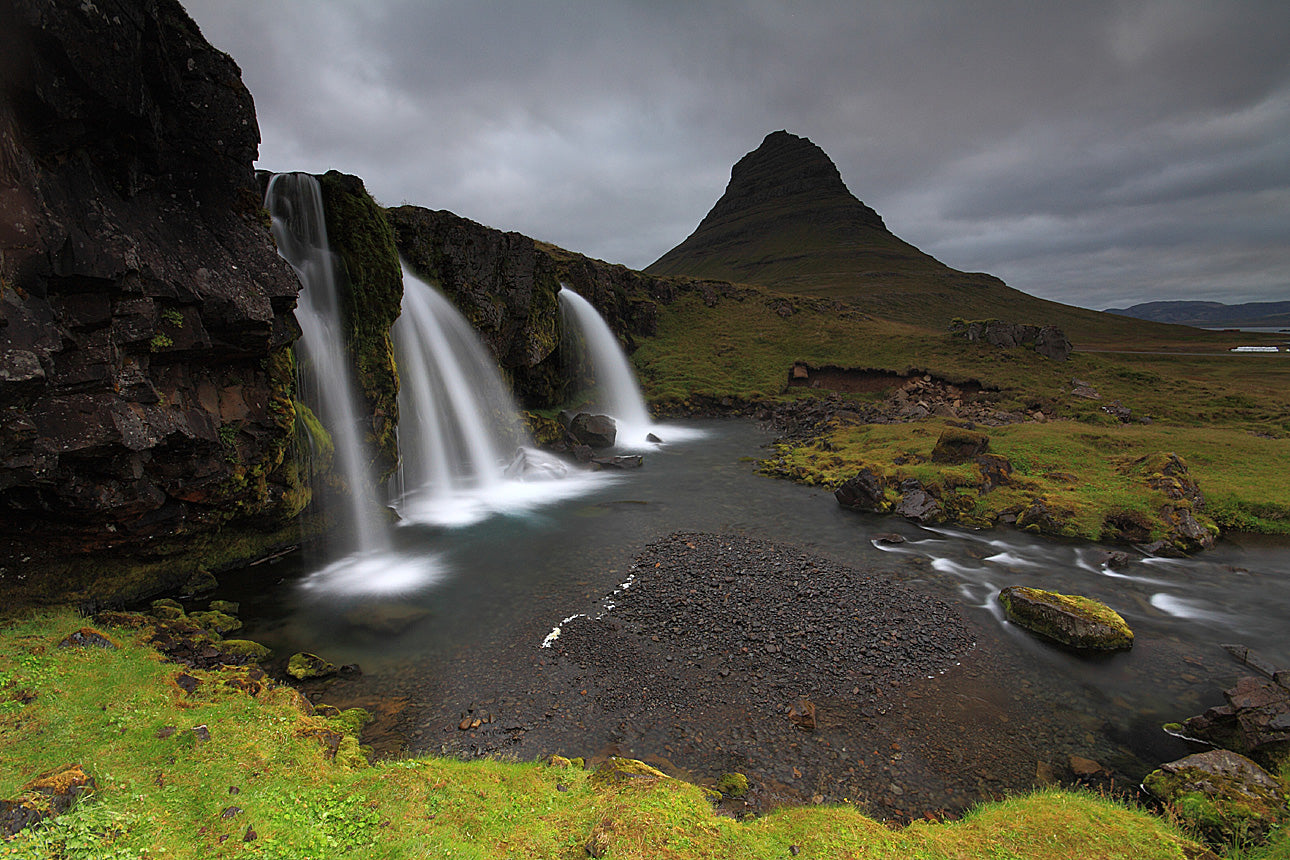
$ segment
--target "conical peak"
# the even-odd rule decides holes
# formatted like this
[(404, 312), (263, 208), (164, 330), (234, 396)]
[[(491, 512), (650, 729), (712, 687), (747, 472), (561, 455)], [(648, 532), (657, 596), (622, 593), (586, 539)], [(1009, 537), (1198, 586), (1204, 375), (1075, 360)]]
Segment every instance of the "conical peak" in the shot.
[(748, 214), (751, 209), (793, 201), (797, 206), (805, 204), (812, 209), (822, 206), (828, 209), (842, 205), (847, 211), (846, 221), (880, 228), (884, 226), (880, 217), (854, 197), (845, 185), (836, 166), (825, 152), (809, 139), (781, 130), (767, 134), (759, 147), (744, 156), (734, 165), (726, 191), (703, 221), (709, 225)]

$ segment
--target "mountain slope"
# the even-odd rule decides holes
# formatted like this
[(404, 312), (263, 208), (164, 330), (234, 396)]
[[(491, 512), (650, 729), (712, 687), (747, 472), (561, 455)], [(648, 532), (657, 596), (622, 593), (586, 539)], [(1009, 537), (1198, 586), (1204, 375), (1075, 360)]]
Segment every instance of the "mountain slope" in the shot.
[[(824, 151), (808, 139), (777, 130), (735, 164), (726, 191), (688, 238), (643, 271), (655, 275), (682, 275), (760, 285), (793, 293), (848, 299), (880, 316), (941, 329), (953, 318), (998, 318), (1016, 322), (1059, 325), (1084, 342), (1141, 336), (1144, 323), (1040, 299), (1011, 288), (993, 275), (956, 271), (891, 233), (879, 215), (849, 192), (834, 164)], [(1178, 331), (1156, 330), (1158, 336), (1178, 336)]]
[(1153, 321), (1198, 326), (1252, 326), (1259, 327), (1290, 326), (1290, 302), (1260, 302), (1232, 305), (1211, 301), (1155, 301), (1134, 305), (1127, 308), (1107, 308), (1106, 313), (1115, 314)]

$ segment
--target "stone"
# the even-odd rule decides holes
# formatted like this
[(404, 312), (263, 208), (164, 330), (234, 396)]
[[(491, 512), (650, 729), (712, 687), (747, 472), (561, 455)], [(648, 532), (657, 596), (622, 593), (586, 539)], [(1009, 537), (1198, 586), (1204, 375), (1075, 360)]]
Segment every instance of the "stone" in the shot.
[(234, 616), (238, 615), (240, 611), (240, 603), (226, 600), (212, 600), (208, 606), (211, 611), (219, 612)]
[(151, 614), (156, 617), (168, 620), (176, 620), (184, 617), (186, 613), (183, 607), (179, 602), (169, 598), (154, 600), (151, 604)]
[(747, 776), (737, 772), (729, 772), (723, 774), (718, 780), (715, 787), (718, 792), (725, 797), (737, 798), (744, 797), (749, 791), (749, 782)]
[(931, 453), (932, 462), (951, 464), (966, 463), (987, 452), (989, 445), (989, 436), (983, 433), (956, 427), (947, 427), (940, 435)]
[(888, 544), (892, 545), (897, 544), (901, 544), (906, 542), (906, 538), (898, 533), (880, 533), (871, 538), (875, 543)]
[(1119, 614), (1099, 602), (1086, 597), (1060, 594), (1021, 586), (1004, 588), (997, 596), (1009, 620), (1044, 637), (1079, 650), (1111, 651), (1132, 648), (1134, 634)]
[(640, 455), (621, 455), (612, 457), (593, 457), (590, 462), (601, 469), (620, 470), (628, 470), (642, 468), (644, 458)]
[(1228, 846), (1260, 843), (1271, 829), (1287, 821), (1285, 789), (1274, 778), (1250, 759), (1229, 750), (1214, 750), (1197, 754), (1163, 765), (1145, 778), (1143, 786), (1168, 806), (1182, 822), (1212, 844)]
[(119, 648), (118, 644), (105, 634), (88, 627), (83, 627), (68, 635), (58, 643), (58, 648), (87, 647), (94, 647), (109, 650), (115, 650)]
[(867, 467), (841, 485), (835, 492), (835, 498), (842, 507), (858, 511), (884, 513), (891, 510), (892, 504), (886, 497), (886, 481)]
[(610, 416), (580, 413), (572, 419), (569, 428), (571, 435), (581, 444), (586, 445), (594, 449), (613, 447), (616, 437), (616, 422)]
[(350, 625), (382, 635), (396, 636), (430, 615), (430, 611), (422, 607), (386, 601), (378, 603), (369, 603), (358, 606), (345, 613), (345, 619)]
[(925, 489), (920, 486), (907, 489), (893, 512), (920, 523), (933, 523), (943, 521), (945, 517), (940, 501)]
[(662, 444), (663, 440), (655, 434), (651, 432), (646, 435), (646, 441), (657, 444)]
[(338, 668), (333, 664), (311, 653), (305, 652), (298, 652), (290, 657), (286, 670), (287, 674), (298, 680), (311, 680), (326, 677), (337, 674)]
[(1209, 708), (1203, 713), (1185, 720), (1182, 726), (1183, 734), (1247, 755), (1269, 760), (1290, 752), (1290, 690), (1275, 681), (1247, 675), (1239, 678), (1231, 688), (1224, 690), (1225, 705)]
[(251, 640), (241, 639), (225, 639), (219, 643), (219, 647), (222, 652), (247, 659), (254, 662), (262, 662), (269, 659), (272, 655), (272, 650), (263, 644)]
[(222, 636), (226, 633), (233, 632), (243, 627), (243, 622), (237, 618), (220, 611), (208, 610), (209, 611), (188, 613), (188, 619), (201, 628)]
[(1101, 764), (1094, 760), (1077, 755), (1071, 754), (1068, 759), (1068, 764), (1072, 773), (1077, 777), (1084, 778), (1100, 775), (1104, 773), (1105, 769)]
[(1061, 330), (1051, 325), (1041, 326), (1010, 323), (998, 320), (967, 321), (958, 318), (950, 324), (950, 333), (966, 338), (970, 342), (984, 341), (999, 348), (1025, 347), (1030, 349), (1051, 360), (1063, 361), (1068, 359), (1072, 349), (1070, 341)]
[(1013, 470), (1011, 462), (1005, 457), (1000, 454), (980, 454), (975, 458), (981, 478), (979, 489), (982, 493), (989, 492), (998, 487), (1010, 484)]
[(73, 762), (43, 773), (23, 785), (19, 798), (15, 800), (0, 800), (0, 835), (6, 838), (31, 825), (67, 812), (78, 799), (92, 795), (96, 789), (95, 779), (85, 772), (82, 765)]
[(792, 705), (788, 712), (789, 719), (799, 728), (805, 731), (812, 732), (816, 729), (816, 706), (806, 698), (801, 698)]
[(182, 589), (184, 595), (191, 596), (208, 593), (218, 588), (218, 581), (208, 570), (200, 569), (191, 574), (185, 582)]

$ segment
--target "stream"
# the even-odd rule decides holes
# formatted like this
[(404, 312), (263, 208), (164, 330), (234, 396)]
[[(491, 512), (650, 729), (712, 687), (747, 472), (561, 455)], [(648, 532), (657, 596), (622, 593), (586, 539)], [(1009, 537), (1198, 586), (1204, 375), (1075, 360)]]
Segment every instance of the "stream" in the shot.
[[(1071, 754), (1097, 761), (1111, 780), (1132, 786), (1157, 764), (1195, 751), (1159, 728), (1222, 703), (1221, 690), (1242, 673), (1220, 644), (1242, 643), (1277, 665), (1290, 666), (1290, 542), (1244, 535), (1191, 559), (1147, 558), (1129, 548), (1130, 562), (1112, 571), (1102, 561), (1119, 547), (1053, 540), (1016, 532), (922, 527), (899, 518), (860, 514), (839, 508), (830, 492), (758, 476), (754, 464), (774, 434), (747, 420), (677, 421), (673, 441), (646, 452), (643, 469), (580, 476), (577, 495), (538, 486), (507, 511), (461, 527), (410, 525), (394, 529), (394, 561), (367, 565), (358, 579), (329, 580), (322, 564), (303, 553), (223, 577), (218, 598), (240, 601), (244, 635), (272, 647), (280, 659), (296, 651), (316, 652), (335, 664), (360, 664), (363, 673), (314, 690), (324, 702), (361, 704), (378, 714), (378, 752), (508, 753), (525, 759), (560, 750), (570, 755), (618, 752), (661, 759), (678, 771), (704, 774), (728, 761), (700, 742), (662, 749), (666, 731), (654, 726), (628, 732), (590, 719), (545, 734), (532, 715), (558, 713), (557, 694), (542, 689), (553, 662), (539, 646), (562, 620), (579, 613), (599, 615), (645, 545), (676, 531), (732, 533), (793, 545), (871, 574), (926, 591), (959, 607), (978, 644), (963, 666), (913, 693), (920, 709), (903, 711), (902, 739), (937, 725), (940, 746), (970, 748), (981, 731), (1000, 750), (1023, 740), (1029, 755), (1006, 760), (997, 775), (978, 762), (965, 764), (956, 788), (931, 784), (930, 773), (951, 766), (927, 751), (922, 773), (896, 779), (914, 756), (885, 755), (879, 772), (871, 756), (857, 763), (838, 751), (858, 742), (843, 725), (802, 747), (803, 767), (745, 751), (743, 766), (761, 774), (777, 800), (865, 798), (874, 806), (905, 817), (953, 807), (1062, 774)], [(1136, 633), (1130, 652), (1089, 659), (1053, 646), (1004, 621), (993, 595), (1010, 584), (1092, 596), (1119, 611)], [(477, 711), (527, 721), (498, 744), (465, 743), (458, 718)], [(793, 785), (814, 755), (819, 775), (812, 786)], [(948, 722), (941, 705), (951, 697), (960, 703), (959, 722)], [(894, 531), (905, 543), (876, 543), (873, 536)], [(581, 738), (582, 750), (561, 747)]]

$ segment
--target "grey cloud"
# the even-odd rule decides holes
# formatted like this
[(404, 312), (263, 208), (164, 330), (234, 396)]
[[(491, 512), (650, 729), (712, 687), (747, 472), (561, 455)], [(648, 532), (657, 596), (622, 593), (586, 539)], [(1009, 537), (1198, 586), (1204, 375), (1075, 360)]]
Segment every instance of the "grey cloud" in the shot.
[(1290, 291), (1284, 247), (1289, 247), (1284, 206), (1290, 163), (1283, 141), (1290, 139), (1290, 7), (1281, 2), (1163, 2), (1100, 0), (1078, 3), (804, 2), (499, 2), (190, 0), (188, 7), (211, 41), (237, 58), (256, 101), (263, 133), (262, 165), (273, 169), (342, 170), (360, 175), (380, 201), (446, 208), (496, 227), (515, 229), (606, 260), (642, 267), (688, 235), (723, 190), (731, 165), (776, 128), (808, 136), (833, 157), (851, 190), (880, 212), (895, 233), (958, 267), (994, 272), (1022, 290), (1100, 308), (1107, 294), (1132, 290), (1125, 300), (1195, 296), (1222, 300), (1275, 299)]

